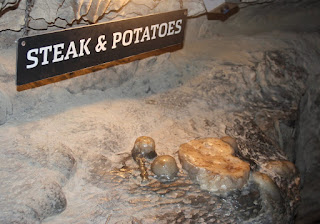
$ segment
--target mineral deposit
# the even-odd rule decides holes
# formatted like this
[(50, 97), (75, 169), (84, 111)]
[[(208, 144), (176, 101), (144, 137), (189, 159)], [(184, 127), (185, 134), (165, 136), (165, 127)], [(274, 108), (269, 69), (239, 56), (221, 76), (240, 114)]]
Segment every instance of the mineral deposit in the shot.
[(214, 193), (220, 194), (224, 194), (237, 189), (241, 189), (247, 182), (249, 177), (250, 169), (249, 163), (245, 162), (234, 156), (234, 151), (230, 145), (219, 139), (213, 138), (202, 139), (194, 140), (188, 143), (181, 145), (179, 151), (179, 158), (183, 168), (187, 171), (191, 179), (200, 185), (201, 189), (207, 190)]

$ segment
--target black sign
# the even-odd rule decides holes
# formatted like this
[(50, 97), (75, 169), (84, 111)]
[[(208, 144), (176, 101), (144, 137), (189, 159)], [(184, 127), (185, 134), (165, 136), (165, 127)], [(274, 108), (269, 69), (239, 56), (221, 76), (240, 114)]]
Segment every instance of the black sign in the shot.
[(118, 21), (99, 24), (39, 35), (26, 37), (19, 39), (18, 43), (17, 70), (17, 86), (22, 85), (82, 69), (151, 51), (183, 43), (187, 12), (185, 9), (171, 12), (140, 17)]

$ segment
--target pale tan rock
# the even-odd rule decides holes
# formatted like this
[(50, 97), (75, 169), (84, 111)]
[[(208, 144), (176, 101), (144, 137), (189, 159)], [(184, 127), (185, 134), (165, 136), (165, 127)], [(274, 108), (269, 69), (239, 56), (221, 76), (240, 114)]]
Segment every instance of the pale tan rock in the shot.
[[(8, 8), (4, 8), (1, 10), (0, 11), (0, 30), (10, 30), (17, 31), (21, 30), (24, 24), (24, 20), (25, 16), (24, 14), (25, 12), (23, 6), (20, 7), (21, 3), (18, 8), (14, 10), (9, 10)], [(1, 15), (4, 11), (6, 11), (5, 13)]]
[(270, 170), (275, 173), (283, 177), (291, 178), (292, 177), (296, 174), (297, 174), (297, 171), (295, 166), (292, 162), (284, 160), (280, 160), (276, 161), (270, 161), (265, 164), (265, 168), (268, 170)]
[(141, 136), (137, 138), (134, 144), (134, 146), (132, 150), (132, 156), (136, 162), (137, 160), (137, 158), (143, 158), (152, 159), (156, 157), (157, 155), (156, 151), (155, 150), (155, 142), (151, 137), (145, 136)]
[(237, 144), (236, 139), (229, 136), (225, 136), (219, 139), (221, 139), (221, 140), (227, 143), (235, 150), (237, 150)]
[(153, 162), (151, 166), (151, 169), (152, 171), (157, 177), (160, 181), (169, 181), (173, 180), (179, 171), (175, 160), (172, 156), (168, 155), (161, 155), (163, 156), (158, 156)]
[(251, 176), (252, 179), (259, 187), (262, 197), (268, 201), (270, 199), (271, 199), (278, 202), (281, 200), (281, 197), (279, 189), (277, 186), (269, 176), (263, 173), (259, 172), (253, 172)]
[(249, 163), (245, 162), (234, 156), (234, 150), (230, 145), (217, 138), (205, 138), (191, 141), (188, 143), (181, 145), (179, 151), (179, 158), (183, 168), (187, 171), (191, 179), (200, 185), (200, 188), (212, 192), (219, 194), (223, 194), (236, 189), (241, 189), (248, 181), (250, 169)]
[[(30, 29), (44, 29), (54, 24), (58, 27), (64, 28), (72, 24), (76, 21), (84, 20), (93, 23), (112, 20), (165, 12), (177, 10), (183, 8), (188, 9), (188, 16), (197, 16), (205, 13), (205, 9), (202, 0), (191, 0), (183, 1), (182, 6), (178, 0), (163, 0), (159, 1), (149, 0), (81, 0), (56, 0), (58, 1), (47, 0), (35, 1), (35, 2), (30, 11), (30, 16), (31, 20), (30, 25)], [(24, 24), (25, 9), (26, 5), (26, 0), (19, 1), (15, 0), (2, 0), (0, 3), (0, 13), (9, 8), (11, 9), (2, 16), (0, 14), (0, 30), (7, 30), (7, 29), (19, 31)], [(64, 21), (61, 23), (63, 21), (55, 22), (59, 19)], [(12, 18), (17, 18), (19, 19), (12, 20)]]
[(12, 114), (12, 104), (10, 99), (7, 94), (6, 94), (0, 90), (0, 125), (5, 124), (7, 120), (9, 115)]
[(54, 23), (55, 19), (58, 18), (59, 15), (57, 15), (58, 10), (61, 8), (61, 4), (63, 4), (63, 1), (61, 0), (56, 1), (46, 0), (42, 0), (40, 1), (36, 1), (30, 12), (30, 17), (35, 20), (42, 19), (49, 23)]
[(29, 25), (30, 28), (32, 29), (39, 30), (43, 30), (48, 28), (48, 23), (43, 19), (39, 19), (35, 20), (30, 20)]
[(17, 0), (0, 0), (0, 11), (5, 9), (6, 8), (11, 7), (17, 4), (18, 4), (19, 1)]
[(203, 0), (184, 0), (183, 3), (183, 8), (187, 8), (188, 10), (188, 16), (197, 16), (206, 13), (206, 11), (205, 7), (203, 3)]

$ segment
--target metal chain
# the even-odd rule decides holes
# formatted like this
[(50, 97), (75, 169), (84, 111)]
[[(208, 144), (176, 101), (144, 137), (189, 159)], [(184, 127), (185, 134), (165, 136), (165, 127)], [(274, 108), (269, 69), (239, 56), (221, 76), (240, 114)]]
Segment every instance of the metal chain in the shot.
[(34, 4), (35, 0), (26, 0), (26, 3), (25, 16), (23, 30), (23, 36), (27, 36), (29, 31), (30, 14), (32, 8)]

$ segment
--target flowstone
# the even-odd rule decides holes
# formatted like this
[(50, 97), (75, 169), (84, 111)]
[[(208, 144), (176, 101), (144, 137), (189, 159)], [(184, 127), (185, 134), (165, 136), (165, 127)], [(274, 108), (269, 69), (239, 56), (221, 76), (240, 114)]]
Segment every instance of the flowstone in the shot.
[[(290, 223), (285, 215), (286, 211), (284, 203), (278, 187), (268, 175), (258, 172), (252, 172), (245, 185), (239, 190), (233, 190), (232, 193), (221, 195), (214, 194), (206, 190), (200, 189), (199, 185), (194, 183), (185, 172), (179, 172), (174, 180), (169, 182), (160, 182), (156, 176), (149, 175), (149, 181), (142, 183), (139, 169), (129, 154), (121, 154), (123, 167), (119, 169), (115, 169), (108, 171), (97, 169), (91, 171), (91, 176), (90, 183), (105, 193), (101, 194), (94, 212), (101, 217), (106, 217), (108, 223), (139, 223), (143, 224), (152, 223), (248, 223)], [(146, 170), (151, 171), (150, 163), (146, 163)], [(101, 169), (106, 169), (104, 165)]]
[(179, 151), (179, 158), (183, 167), (188, 173), (191, 179), (200, 185), (201, 189), (207, 190), (217, 194), (223, 194), (233, 190), (240, 189), (247, 183), (250, 170), (250, 164), (234, 156), (234, 150), (228, 143), (216, 138), (206, 138), (191, 141), (191, 142), (181, 145)]

